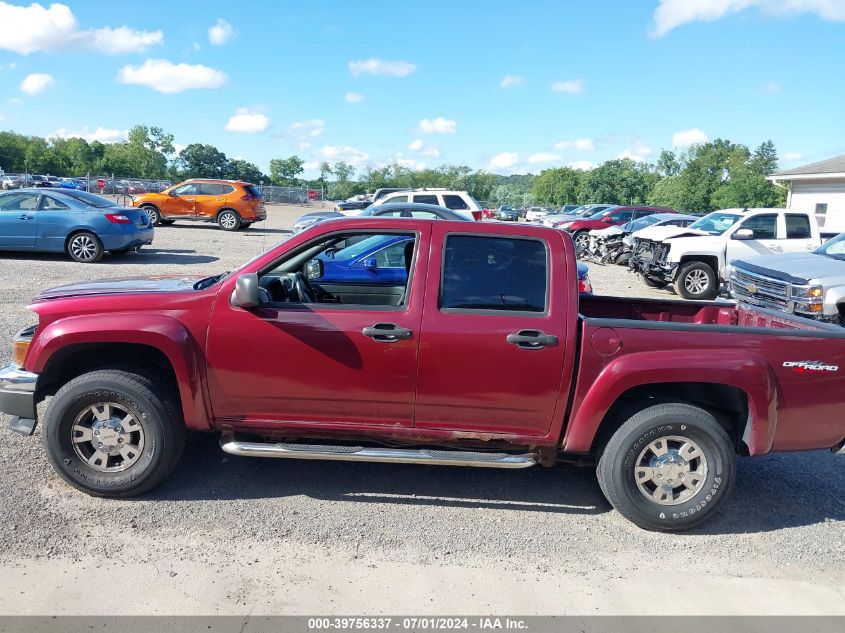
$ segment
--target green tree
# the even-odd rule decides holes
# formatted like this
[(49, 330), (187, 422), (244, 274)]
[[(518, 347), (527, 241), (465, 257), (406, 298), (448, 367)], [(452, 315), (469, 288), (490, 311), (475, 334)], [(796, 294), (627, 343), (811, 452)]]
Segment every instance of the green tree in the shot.
[(680, 160), (673, 150), (663, 149), (656, 164), (656, 169), (658, 174), (663, 177), (667, 177), (676, 175), (682, 170), (682, 165)]
[(749, 167), (753, 173), (755, 173), (767, 176), (778, 170), (778, 155), (774, 144), (771, 140), (767, 140), (757, 147), (754, 152), (749, 163)]
[(226, 179), (240, 180), (256, 184), (260, 184), (267, 179), (257, 166), (254, 164), (242, 159), (233, 159), (228, 162), (224, 171)]
[(195, 143), (187, 145), (180, 153), (177, 160), (182, 173), (181, 178), (223, 178), (228, 175), (229, 167), (229, 162), (225, 154), (219, 151), (216, 147), (206, 144)]
[(270, 179), (272, 184), (280, 186), (296, 186), (298, 183), (296, 176), (303, 172), (303, 160), (297, 156), (293, 155), (285, 159), (272, 159), (270, 162)]
[(644, 204), (652, 188), (659, 179), (658, 175), (650, 169), (648, 165), (625, 158), (607, 161), (594, 169), (584, 173), (580, 180), (578, 202), (582, 204), (599, 202), (621, 204)]
[(534, 199), (543, 204), (558, 206), (573, 202), (577, 199), (579, 184), (582, 172), (568, 167), (559, 167), (545, 170), (533, 179), (532, 193)]

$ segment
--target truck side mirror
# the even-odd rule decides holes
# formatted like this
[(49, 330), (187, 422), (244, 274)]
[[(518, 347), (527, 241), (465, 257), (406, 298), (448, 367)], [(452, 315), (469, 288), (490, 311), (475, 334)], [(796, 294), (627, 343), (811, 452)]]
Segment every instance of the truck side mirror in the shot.
[(369, 271), (377, 270), (378, 267), (376, 258), (370, 257), (363, 260), (362, 264), (364, 268)]
[(754, 230), (745, 228), (741, 228), (736, 230), (731, 237), (736, 240), (750, 240), (754, 239)]
[(305, 277), (309, 280), (317, 280), (323, 277), (324, 271), (324, 265), (322, 260), (318, 259), (311, 259), (305, 263)]
[(239, 275), (236, 281), (236, 285), (231, 300), (233, 306), (244, 308), (250, 308), (258, 306), (260, 302), (259, 285), (258, 275), (255, 272)]

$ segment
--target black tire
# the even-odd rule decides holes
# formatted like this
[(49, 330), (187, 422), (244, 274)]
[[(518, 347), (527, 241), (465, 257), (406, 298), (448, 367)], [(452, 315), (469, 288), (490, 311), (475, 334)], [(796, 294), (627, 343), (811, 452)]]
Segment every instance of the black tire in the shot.
[[(72, 486), (93, 496), (119, 498), (141, 494), (162, 482), (176, 466), (183, 450), (185, 439), (185, 429), (180, 415), (166, 388), (141, 375), (119, 370), (100, 370), (81, 375), (64, 385), (50, 401), (43, 424), (43, 442), (49, 459), (56, 472)], [(95, 457), (97, 451), (92, 442), (73, 442), (75, 422), (88, 408), (103, 402), (111, 403), (112, 411), (121, 409), (135, 417), (131, 424), (139, 427), (139, 435), (143, 440), (140, 456), (123, 470), (106, 472), (91, 465), (84, 458), (88, 450)], [(106, 458), (106, 468), (114, 458)]]
[(641, 282), (645, 285), (652, 288), (663, 288), (668, 284), (664, 281), (654, 279), (649, 277), (642, 273), (639, 273), (638, 276)]
[(573, 236), (573, 241), (575, 245), (576, 256), (583, 256), (587, 254), (589, 247), (589, 235), (587, 231), (578, 231)]
[(711, 266), (703, 262), (691, 262), (681, 266), (674, 283), (675, 293), (684, 298), (694, 300), (709, 300), (714, 299), (718, 296), (719, 288), (716, 273)]
[(141, 205), (140, 209), (146, 212), (153, 226), (158, 226), (162, 224), (161, 214), (158, 208), (153, 205), (146, 204), (148, 205)]
[(241, 225), (241, 219), (238, 213), (231, 209), (223, 209), (218, 214), (216, 220), (218, 227), (225, 231), (237, 231)]
[[(732, 491), (736, 476), (736, 455), (729, 436), (712, 415), (704, 409), (683, 403), (668, 403), (648, 407), (629, 418), (612, 436), (602, 452), (597, 468), (599, 485), (608, 501), (620, 514), (640, 527), (652, 531), (673, 532), (689, 530), (713, 516)], [(659, 503), (645, 492), (653, 484), (647, 479), (640, 485), (637, 480), (637, 466), (644, 466), (640, 461), (643, 454), (648, 454), (652, 443), (660, 445), (664, 438), (680, 438), (694, 444), (704, 458), (688, 458), (686, 466), (696, 465), (696, 471), (685, 473), (688, 481), (692, 481), (696, 488), (687, 490), (678, 478), (673, 484), (681, 489), (668, 494), (679, 496), (669, 505), (668, 495), (654, 487), (654, 495), (664, 495), (665, 503)], [(665, 440), (664, 451), (672, 444), (685, 444), (673, 439)], [(676, 467), (670, 462), (668, 466), (662, 466), (660, 470), (676, 477), (671, 471), (662, 469)], [(697, 472), (704, 474), (700, 479), (689, 478)]]
[(87, 231), (80, 231), (69, 236), (66, 245), (66, 252), (74, 261), (82, 263), (95, 263), (102, 259), (104, 253), (104, 249), (102, 243), (98, 237), (92, 233)]

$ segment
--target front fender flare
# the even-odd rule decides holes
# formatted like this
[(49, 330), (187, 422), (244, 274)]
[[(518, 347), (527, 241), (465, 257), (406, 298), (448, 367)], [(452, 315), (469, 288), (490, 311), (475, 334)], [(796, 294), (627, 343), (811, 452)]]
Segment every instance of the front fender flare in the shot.
[(207, 404), (203, 388), (203, 364), (199, 359), (199, 346), (187, 328), (175, 318), (153, 314), (113, 313), (111, 314), (72, 316), (53, 321), (37, 334), (27, 357), (26, 369), (37, 374), (42, 373), (56, 352), (70, 345), (116, 343), (144, 345), (158, 350), (164, 354), (172, 365), (177, 381), (185, 423), (190, 428), (210, 428)]
[[(652, 384), (681, 383), (704, 383), (719, 384), (738, 388), (746, 394), (748, 408), (748, 427), (743, 434), (751, 455), (765, 454), (771, 450), (777, 422), (777, 383), (773, 372), (765, 359), (753, 353), (715, 350), (709, 355), (698, 354), (685, 356), (681, 350), (633, 353), (609, 362), (589, 388), (571, 420), (563, 441), (563, 450), (573, 453), (586, 453), (590, 451), (593, 441), (608, 410), (626, 392), (632, 388)], [(671, 377), (667, 379), (667, 368), (672, 368)]]

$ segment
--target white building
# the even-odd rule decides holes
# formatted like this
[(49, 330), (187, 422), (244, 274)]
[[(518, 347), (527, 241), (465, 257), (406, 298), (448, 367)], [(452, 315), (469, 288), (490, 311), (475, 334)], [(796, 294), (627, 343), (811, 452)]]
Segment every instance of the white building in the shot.
[(812, 212), (816, 215), (822, 235), (831, 236), (845, 231), (845, 154), (830, 159), (775, 173), (767, 177), (771, 182), (788, 188), (787, 208)]

